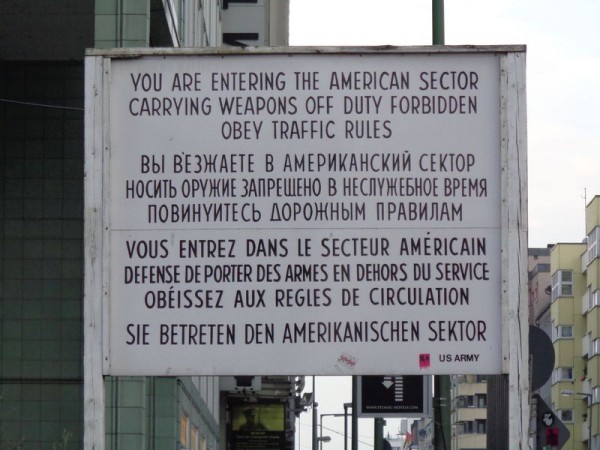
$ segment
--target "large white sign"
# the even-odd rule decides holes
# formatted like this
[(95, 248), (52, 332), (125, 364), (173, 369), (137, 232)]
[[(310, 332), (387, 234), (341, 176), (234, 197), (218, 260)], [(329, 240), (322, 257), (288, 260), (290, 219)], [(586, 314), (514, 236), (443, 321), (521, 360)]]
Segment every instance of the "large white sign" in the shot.
[(399, 374), (500, 373), (502, 369), (501, 252), (501, 55), (494, 53), (434, 54), (171, 55), (111, 60), (109, 106), (110, 161), (106, 161), (107, 253), (106, 374)]

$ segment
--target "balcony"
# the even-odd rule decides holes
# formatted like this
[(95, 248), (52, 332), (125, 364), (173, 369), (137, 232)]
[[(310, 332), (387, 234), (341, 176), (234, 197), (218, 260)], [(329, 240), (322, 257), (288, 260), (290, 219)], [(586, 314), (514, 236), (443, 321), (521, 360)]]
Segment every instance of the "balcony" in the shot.
[(467, 422), (479, 420), (487, 420), (487, 408), (483, 407), (466, 407), (462, 408), (456, 408), (456, 422)]
[(589, 434), (589, 420), (584, 421), (581, 426), (581, 431), (582, 441), (587, 441)]
[(590, 349), (591, 345), (590, 336), (591, 335), (587, 334), (581, 338), (581, 347), (582, 357), (584, 358), (588, 358), (591, 356), (590, 353)]
[(581, 310), (582, 315), (586, 315), (593, 307), (591, 292), (588, 289), (581, 298), (581, 300), (582, 312)]
[(581, 257), (581, 265), (582, 273), (585, 273), (589, 264), (592, 260), (589, 249), (588, 251), (584, 252)]
[(455, 437), (456, 443), (456, 448), (467, 449), (477, 449), (486, 448), (486, 434), (459, 434)]
[(461, 383), (456, 386), (456, 397), (465, 396), (473, 396), (479, 394), (487, 394), (487, 383), (477, 382), (470, 383)]

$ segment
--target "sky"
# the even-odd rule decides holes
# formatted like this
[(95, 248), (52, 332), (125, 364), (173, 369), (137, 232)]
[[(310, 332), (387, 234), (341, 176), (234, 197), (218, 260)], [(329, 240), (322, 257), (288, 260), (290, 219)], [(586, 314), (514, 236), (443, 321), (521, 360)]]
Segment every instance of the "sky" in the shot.
[[(584, 205), (596, 195), (600, 195), (600, 79), (600, 28), (597, 23), (600, 13), (600, 3), (596, 0), (573, 0), (569, 2), (554, 0), (497, 0), (493, 1), (469, 0), (445, 0), (445, 45), (496, 45), (523, 44), (527, 46), (527, 100), (529, 213), (528, 234), (530, 247), (541, 247), (560, 242), (581, 242), (585, 235)], [(312, 46), (431, 45), (431, 1), (425, 0), (290, 0), (290, 45)]]
[[(585, 237), (585, 204), (600, 193), (600, 30), (597, 23), (600, 13), (600, 2), (596, 0), (573, 0), (569, 2), (554, 0), (494, 0), (445, 0), (445, 45), (527, 45), (528, 213), (528, 238), (530, 247), (542, 247), (561, 242), (581, 242)], [(290, 46), (313, 46), (430, 45), (432, 41), (431, 20), (431, 1), (423, 0), (290, 0)], [(351, 380), (346, 377), (317, 377), (316, 395), (320, 414), (343, 412), (343, 403), (351, 400)], [(323, 450), (342, 450), (343, 419), (324, 417), (323, 421), (333, 441), (324, 445)], [(300, 422), (301, 440), (296, 449), (310, 449), (310, 414), (303, 414)], [(372, 421), (362, 420), (360, 427), (360, 438), (372, 443)], [(398, 429), (398, 420), (389, 421), (385, 431), (395, 435)], [(373, 448), (362, 443), (359, 448)]]

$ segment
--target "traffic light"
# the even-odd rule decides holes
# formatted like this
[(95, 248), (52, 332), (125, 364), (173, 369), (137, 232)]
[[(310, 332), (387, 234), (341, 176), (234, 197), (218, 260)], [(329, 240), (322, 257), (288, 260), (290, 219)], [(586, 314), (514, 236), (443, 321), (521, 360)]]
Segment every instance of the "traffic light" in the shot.
[(546, 429), (546, 445), (554, 446), (558, 446), (559, 444), (559, 434), (558, 427), (550, 427)]
[(307, 411), (308, 404), (305, 398), (304, 398), (300, 396), (295, 396), (294, 399), (294, 412), (297, 417), (303, 412)]

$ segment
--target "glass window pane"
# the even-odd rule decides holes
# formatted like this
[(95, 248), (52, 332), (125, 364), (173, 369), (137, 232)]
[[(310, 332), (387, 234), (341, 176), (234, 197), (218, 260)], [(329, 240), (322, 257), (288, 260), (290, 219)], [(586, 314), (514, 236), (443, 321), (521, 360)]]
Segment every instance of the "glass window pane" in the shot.
[(188, 423), (188, 419), (186, 415), (185, 414), (181, 414), (180, 419), (180, 440), (181, 444), (183, 447), (187, 447), (187, 437)]

